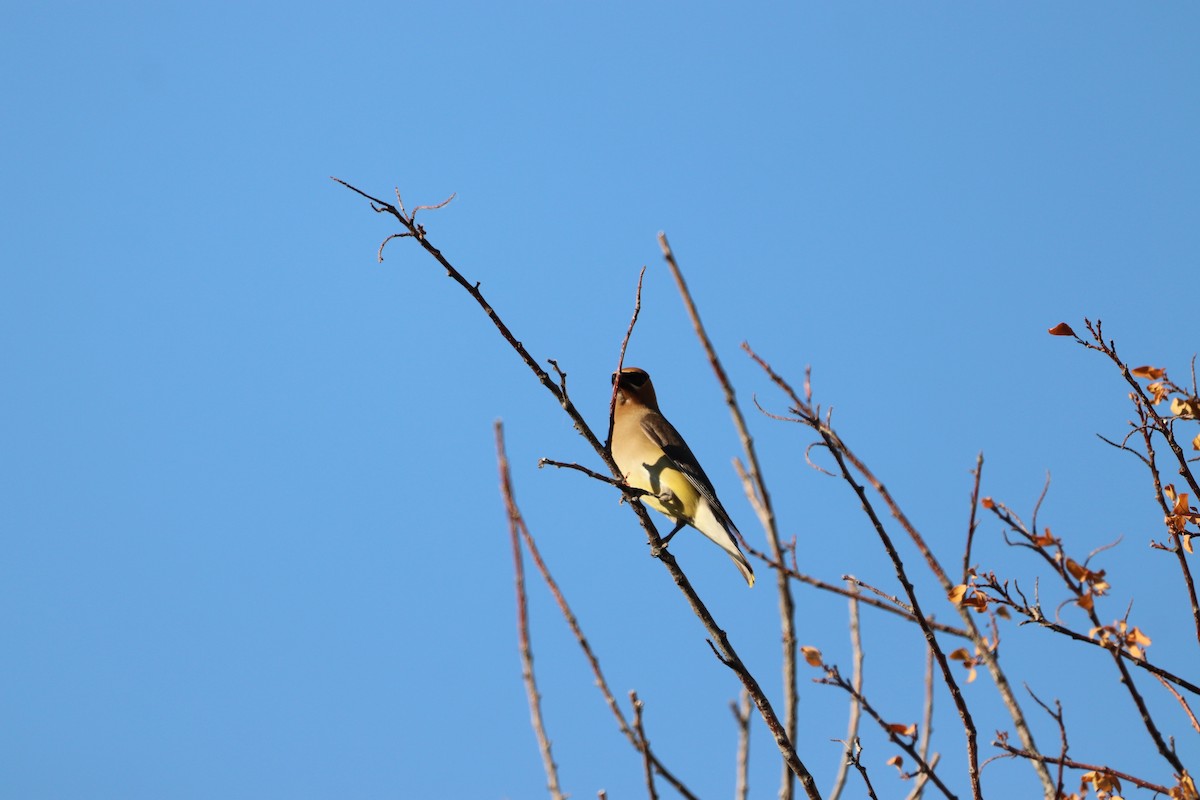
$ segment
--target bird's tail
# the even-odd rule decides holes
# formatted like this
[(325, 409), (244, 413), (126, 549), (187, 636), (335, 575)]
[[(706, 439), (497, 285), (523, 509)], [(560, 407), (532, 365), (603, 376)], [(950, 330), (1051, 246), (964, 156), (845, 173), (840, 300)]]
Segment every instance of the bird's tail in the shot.
[(753, 587), (755, 580), (753, 569), (737, 544), (737, 530), (730, 521), (728, 525), (722, 524), (706, 503), (702, 505), (693, 526), (728, 553), (749, 586)]
[(733, 541), (733, 548), (725, 548), (746, 581), (749, 587), (753, 587), (755, 580), (755, 576), (752, 567), (748, 561), (737, 546)]

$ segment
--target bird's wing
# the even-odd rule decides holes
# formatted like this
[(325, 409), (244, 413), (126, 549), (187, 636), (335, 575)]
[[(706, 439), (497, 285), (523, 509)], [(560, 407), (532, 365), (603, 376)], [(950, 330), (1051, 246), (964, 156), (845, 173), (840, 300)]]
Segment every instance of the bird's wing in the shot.
[(642, 429), (649, 439), (659, 446), (676, 467), (707, 501), (718, 521), (731, 533), (738, 530), (716, 496), (715, 489), (686, 442), (670, 422), (660, 414), (651, 412), (645, 414), (641, 422)]

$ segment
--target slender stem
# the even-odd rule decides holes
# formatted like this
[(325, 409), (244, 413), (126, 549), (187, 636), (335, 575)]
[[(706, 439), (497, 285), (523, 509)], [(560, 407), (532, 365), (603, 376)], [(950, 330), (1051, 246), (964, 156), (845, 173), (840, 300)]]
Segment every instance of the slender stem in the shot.
[(519, 531), (524, 524), (513, 493), (511, 478), (505, 447), (502, 423), (498, 421), (494, 424), (501, 491), (506, 508), (513, 556), (518, 620), (518, 630), (523, 676), (530, 708), (532, 726), (537, 740), (548, 782), (548, 789), (553, 800), (565, 800), (565, 796), (560, 787), (557, 768), (552, 755), (550, 741), (546, 733), (541, 706), (541, 698), (537, 688), (533, 667), (533, 655), (529, 631), (527, 601)]
[[(697, 336), (721, 387), (735, 427), (739, 435), (746, 456), (754, 506), (766, 534), (774, 560), (781, 563), (783, 551), (770, 495), (766, 487), (756, 449), (732, 385), (707, 332), (665, 234), (659, 232), (658, 241), (669, 269), (674, 279)], [(796, 650), (797, 645), (795, 611), (795, 604), (790, 582), (784, 574), (776, 571), (779, 616), (781, 624), (782, 678), (786, 731), (792, 742), (796, 738), (798, 719), (798, 700)], [(785, 762), (782, 771), (778, 800), (791, 800), (794, 794), (794, 774)]]

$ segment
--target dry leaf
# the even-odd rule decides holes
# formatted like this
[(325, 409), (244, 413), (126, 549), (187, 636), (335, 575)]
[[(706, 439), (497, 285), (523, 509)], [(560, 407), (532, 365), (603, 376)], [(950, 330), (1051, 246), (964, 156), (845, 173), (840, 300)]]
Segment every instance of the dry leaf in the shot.
[(1064, 322), (1061, 322), (1047, 331), (1050, 335), (1061, 336), (1070, 336), (1074, 337), (1076, 335), (1069, 325)]
[(889, 723), (885, 728), (890, 732), (902, 736), (911, 737), (915, 737), (917, 733), (917, 726), (915, 723), (906, 725), (902, 723)]
[[(982, 506), (986, 509), (992, 509), (995, 504), (991, 497), (984, 497), (981, 501)], [(1196, 438), (1200, 441), (1200, 435)], [(1197, 449), (1200, 449), (1198, 446)]]
[(1161, 402), (1169, 396), (1170, 392), (1169, 388), (1161, 382), (1152, 382), (1147, 385), (1147, 389), (1152, 395), (1152, 403), (1156, 405)]
[(800, 648), (805, 660), (811, 667), (823, 667), (823, 661), (821, 653), (818, 648), (807, 646), (803, 646)]
[(1130, 371), (1135, 377), (1146, 378), (1153, 380), (1161, 379), (1166, 374), (1164, 369), (1146, 365), (1137, 367)]
[(1043, 535), (1033, 536), (1032, 543), (1039, 547), (1045, 547), (1045, 546), (1059, 543), (1058, 539), (1052, 535), (1050, 530), (1047, 526)]
[(1169, 795), (1173, 800), (1200, 800), (1200, 794), (1192, 778), (1191, 778), (1186, 771), (1179, 778), (1179, 784), (1170, 790)]
[(1171, 413), (1177, 417), (1184, 419), (1195, 419), (1200, 416), (1200, 398), (1183, 398), (1177, 397), (1172, 399), (1171, 404)]

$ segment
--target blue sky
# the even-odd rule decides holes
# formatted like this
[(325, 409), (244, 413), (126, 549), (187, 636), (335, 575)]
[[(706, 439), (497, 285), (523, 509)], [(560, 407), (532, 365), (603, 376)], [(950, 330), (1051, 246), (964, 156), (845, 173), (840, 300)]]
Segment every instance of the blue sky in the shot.
[[(29, 798), (538, 797), (545, 791), (520, 678), (507, 531), (497, 487), (491, 424), (505, 420), (518, 500), (619, 694), (638, 689), (659, 755), (703, 797), (732, 793), (734, 731), (726, 705), (738, 690), (614, 493), (573, 473), (536, 470), (540, 456), (597, 465), (594, 456), (477, 309), (410, 241), (393, 242), (377, 265), (376, 246), (392, 228), (329, 175), (384, 197), (397, 185), (410, 205), (458, 197), (424, 219), (432, 240), (469, 277), (536, 356), (560, 361), (575, 401), (599, 429), (640, 266), (648, 265), (641, 320), (626, 360), (653, 373), (664, 410), (689, 439), (745, 533), (762, 542), (729, 463), (739, 443), (659, 256), (654, 234), (666, 230), (741, 399), (784, 404), (737, 346), (745, 340), (798, 383), (807, 364), (844, 437), (877, 470), (948, 564), (959, 563), (974, 456), (985, 452), (984, 492), (1027, 512), (1052, 472), (1042, 519), (1081, 553), (1124, 536), (1104, 560), (1115, 590), (1100, 616), (1117, 619), (1132, 596), (1156, 661), (1182, 670), (1196, 658), (1174, 563), (1144, 544), (1162, 528), (1140, 465), (1094, 438), (1121, 435), (1129, 413), (1121, 378), (1103, 359), (1044, 333), (1053, 323), (1100, 317), (1130, 362), (1162, 365), (1182, 380), (1194, 351), (1200, 169), (1200, 14), (1192, 5), (1066, 4), (566, 4), (43, 3), (8, 14), (0, 50), (6, 108), (0, 345), (2, 434), (0, 796)], [(536, 664), (565, 788), (577, 798), (641, 794), (640, 762), (615, 728), (543, 586), (529, 581)], [(803, 569), (831, 581), (849, 572), (892, 592), (897, 589), (849, 490), (804, 466), (805, 431), (750, 415), (786, 536), (797, 535)], [(1001, 656), (1042, 698), (1063, 697), (1075, 754), (1168, 782), (1109, 666), (1089, 651), (1010, 624)], [(777, 699), (775, 597), (768, 582), (748, 592), (719, 550), (684, 533), (671, 547), (772, 696)], [(866, 612), (867, 688), (901, 721), (918, 718), (922, 647), (914, 628)], [(846, 722), (843, 698), (803, 677), (801, 754), (827, 789)], [(806, 589), (798, 592), (800, 639), (848, 667), (844, 604)], [(981, 527), (977, 561), (1031, 584), (1037, 565), (1003, 547), (998, 524)], [(964, 793), (961, 734), (943, 695), (934, 732), (949, 776)], [(998, 761), (983, 773), (991, 797), (1036, 792), (1029, 769)], [(1146, 680), (1156, 713), (1194, 764), (1200, 749), (1179, 710)], [(752, 746), (754, 796), (773, 796), (778, 765), (761, 725)], [(893, 751), (875, 738), (865, 758), (884, 797), (902, 792), (883, 762)], [(968, 687), (981, 709), (982, 755), (999, 720), (986, 678)]]

